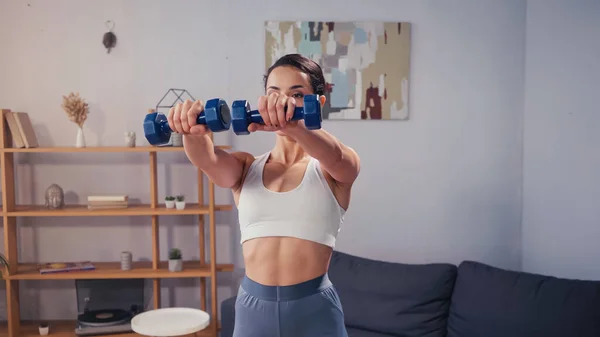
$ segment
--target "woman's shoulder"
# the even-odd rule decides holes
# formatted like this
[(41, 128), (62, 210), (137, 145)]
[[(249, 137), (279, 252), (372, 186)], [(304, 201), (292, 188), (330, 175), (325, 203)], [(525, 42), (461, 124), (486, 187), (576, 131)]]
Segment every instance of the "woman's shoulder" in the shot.
[(236, 158), (236, 159), (244, 164), (249, 166), (250, 165), (255, 161), (262, 159), (266, 156), (268, 156), (269, 152), (264, 153), (259, 155), (254, 155), (248, 152), (240, 151), (236, 151), (238, 152), (233, 152), (230, 154)]

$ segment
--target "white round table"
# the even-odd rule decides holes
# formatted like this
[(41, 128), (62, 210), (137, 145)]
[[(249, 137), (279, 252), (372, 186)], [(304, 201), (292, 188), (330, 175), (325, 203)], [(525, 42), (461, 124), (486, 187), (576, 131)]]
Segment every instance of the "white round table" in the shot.
[(134, 332), (142, 335), (154, 337), (165, 337), (186, 335), (195, 333), (204, 329), (210, 324), (210, 315), (202, 310), (190, 308), (176, 308), (164, 308), (147, 311), (134, 316), (131, 322), (131, 327)]

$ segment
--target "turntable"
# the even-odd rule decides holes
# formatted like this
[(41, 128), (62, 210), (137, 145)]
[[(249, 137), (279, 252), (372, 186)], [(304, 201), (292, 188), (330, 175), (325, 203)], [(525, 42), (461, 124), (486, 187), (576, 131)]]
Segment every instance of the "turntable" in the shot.
[(78, 315), (78, 325), (75, 331), (77, 335), (87, 335), (85, 336), (104, 334), (125, 333), (132, 332), (130, 322), (132, 317), (136, 314), (137, 310), (133, 308), (130, 312), (119, 309), (113, 309), (86, 311), (83, 313)]
[(132, 280), (77, 280), (77, 292), (79, 313), (75, 330), (76, 335), (81, 336), (101, 335), (108, 334), (127, 333), (132, 332), (131, 325), (131, 319), (143, 310), (143, 279), (139, 280), (134, 279)]

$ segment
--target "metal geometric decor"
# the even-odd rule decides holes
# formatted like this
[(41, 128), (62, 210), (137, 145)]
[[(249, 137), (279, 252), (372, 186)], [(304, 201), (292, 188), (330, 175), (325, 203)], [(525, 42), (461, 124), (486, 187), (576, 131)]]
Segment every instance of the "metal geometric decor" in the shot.
[[(185, 100), (181, 98), (186, 93), (190, 100), (195, 101), (195, 100), (192, 96), (187, 90), (183, 89), (180, 89), (172, 88), (168, 90), (157, 104), (155, 112), (159, 112), (158, 108), (165, 108), (169, 109), (173, 107), (178, 101), (182, 103), (186, 101)], [(175, 97), (172, 104), (170, 105), (161, 105), (166, 98), (171, 92)]]

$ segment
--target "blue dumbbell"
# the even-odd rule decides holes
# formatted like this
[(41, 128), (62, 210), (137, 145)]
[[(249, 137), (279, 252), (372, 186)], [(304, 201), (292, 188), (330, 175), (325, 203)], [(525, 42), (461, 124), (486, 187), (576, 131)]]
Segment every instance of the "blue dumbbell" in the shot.
[[(251, 110), (250, 104), (245, 100), (237, 100), (232, 103), (231, 116), (232, 114), (232, 119), (231, 124), (236, 135), (245, 135), (249, 134), (248, 127), (250, 123), (254, 123), (265, 124), (258, 110)], [(303, 120), (307, 129), (312, 130), (320, 129), (322, 120), (321, 110), (321, 106), (317, 95), (306, 95), (304, 98), (304, 106), (295, 108), (292, 120)]]
[[(217, 98), (207, 101), (203, 110), (197, 118), (196, 123), (202, 125), (206, 125), (213, 132), (219, 132), (229, 130), (231, 121), (231, 113), (229, 108), (225, 101)], [(152, 145), (158, 145), (165, 144), (169, 142), (172, 131), (164, 114), (160, 114), (155, 111), (146, 115), (143, 125), (145, 136), (148, 141)]]

